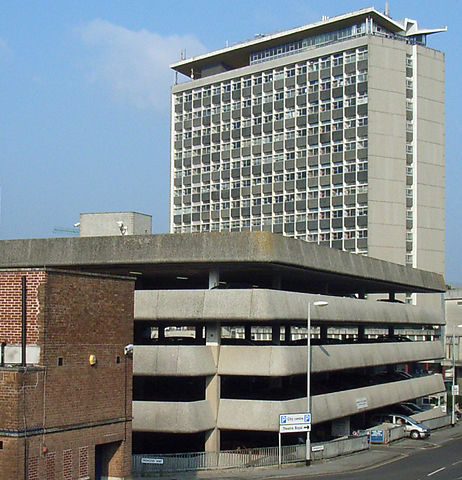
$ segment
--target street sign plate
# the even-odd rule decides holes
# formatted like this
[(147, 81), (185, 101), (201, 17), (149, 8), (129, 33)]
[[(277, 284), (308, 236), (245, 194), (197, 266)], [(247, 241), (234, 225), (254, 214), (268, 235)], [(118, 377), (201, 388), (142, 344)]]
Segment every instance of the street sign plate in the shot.
[(323, 451), (324, 449), (324, 445), (315, 445), (317, 446), (312, 446), (311, 450), (313, 451), (311, 452)]
[(311, 414), (309, 413), (300, 413), (298, 414), (284, 414), (280, 415), (280, 425), (285, 425), (306, 424), (311, 424)]
[(459, 385), (453, 385), (452, 390), (452, 394), (455, 395), (459, 395)]
[(281, 424), (280, 427), (279, 432), (282, 433), (287, 433), (306, 432), (311, 431), (311, 424), (291, 424), (287, 425)]
[(142, 458), (141, 461), (142, 464), (158, 464), (160, 465), (164, 463), (164, 459), (160, 458)]

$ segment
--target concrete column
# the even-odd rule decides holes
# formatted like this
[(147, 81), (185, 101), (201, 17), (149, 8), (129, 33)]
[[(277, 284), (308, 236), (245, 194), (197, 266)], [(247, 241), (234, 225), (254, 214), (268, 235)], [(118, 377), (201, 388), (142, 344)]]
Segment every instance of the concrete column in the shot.
[(195, 337), (196, 343), (202, 344), (203, 341), (202, 337), (203, 333), (203, 326), (201, 325), (196, 325), (195, 328)]
[(339, 437), (346, 436), (350, 435), (350, 418), (349, 416), (341, 418), (337, 419), (336, 419), (331, 422), (331, 432), (332, 436)]
[(282, 284), (282, 279), (280, 274), (274, 274), (274, 276), (272, 278), (272, 288), (279, 290), (281, 290)]
[(158, 327), (158, 340), (161, 341), (165, 340), (165, 329), (166, 327), (162, 325)]
[[(215, 421), (215, 426), (213, 429), (206, 432), (205, 441), (205, 451), (210, 452), (218, 452), (220, 449), (220, 432), (216, 425), (218, 414), (221, 393), (220, 390), (220, 378), (216, 373), (215, 375), (206, 377), (206, 398), (211, 408)], [(219, 346), (214, 347), (211, 347), (214, 352), (214, 358), (219, 358)]]
[(219, 271), (216, 269), (214, 269), (209, 271), (209, 287), (207, 288), (212, 289), (218, 287), (219, 283)]
[(245, 339), (251, 341), (252, 339), (251, 330), (252, 326), (249, 324), (245, 324)]
[(218, 322), (214, 324), (208, 324), (206, 327), (206, 344), (211, 350), (215, 365), (215, 374), (206, 377), (206, 386), (205, 397), (211, 408), (215, 421), (215, 427), (206, 433), (205, 444), (205, 451), (212, 452), (218, 452), (220, 449), (220, 432), (216, 425), (218, 414), (221, 393), (220, 388), (220, 378), (218, 374), (218, 366), (221, 338), (221, 326)]
[(272, 325), (272, 344), (275, 345), (280, 345), (281, 343), (280, 339), (281, 335), (281, 325), (277, 324), (278, 325)]
[(328, 336), (328, 326), (326, 325), (321, 325), (320, 328), (320, 337), (321, 341), (326, 341)]
[(290, 325), (286, 324), (282, 326), (284, 333), (284, 335), (283, 344), (287, 344), (289, 343), (291, 338), (290, 335)]

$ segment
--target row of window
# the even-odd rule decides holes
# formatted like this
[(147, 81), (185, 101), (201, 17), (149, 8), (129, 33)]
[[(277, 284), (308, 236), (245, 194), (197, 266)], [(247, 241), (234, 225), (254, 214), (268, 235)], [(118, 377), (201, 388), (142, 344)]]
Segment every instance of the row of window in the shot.
[[(286, 221), (281, 217), (276, 217), (265, 219), (254, 219), (252, 220), (248, 219), (197, 224), (189, 225), (177, 226), (173, 228), (174, 233), (206, 232), (209, 231), (227, 231), (236, 229), (251, 228), (258, 231), (263, 227), (292, 224), (294, 222)], [(337, 240), (365, 239), (369, 236), (367, 229), (358, 230), (331, 232), (310, 232), (304, 239), (310, 242)], [(297, 238), (301, 238), (299, 235)]]
[[(272, 201), (272, 198), (243, 199), (212, 204), (194, 205), (189, 205), (181, 207), (175, 207), (173, 211), (174, 215), (186, 215), (205, 212), (227, 210), (231, 209), (249, 208), (252, 206), (258, 206), (262, 204), (268, 204), (266, 200)], [(332, 209), (328, 208), (317, 208), (311, 209), (307, 212), (300, 213), (295, 216), (297, 222), (323, 220), (354, 217), (367, 216), (368, 210), (368, 206), (351, 207), (345, 208), (338, 206)]]
[[(341, 29), (314, 35), (311, 35), (305, 39), (250, 53), (250, 65), (272, 60), (326, 45), (332, 43), (347, 40), (366, 33), (366, 22), (360, 24), (348, 26)], [(351, 51), (350, 53), (346, 52), (345, 59), (346, 64), (356, 60), (355, 51)], [(323, 57), (320, 62), (320, 68), (330, 68), (330, 57)], [(343, 55), (335, 58), (343, 61)], [(367, 53), (365, 48), (361, 53)], [(318, 61), (312, 65), (319, 65)]]
[[(320, 80), (311, 80), (308, 84), (297, 88), (289, 87), (277, 89), (275, 93), (268, 92), (251, 95), (250, 93), (242, 98), (242, 107), (248, 107), (254, 105), (271, 102), (308, 94), (326, 91), (340, 87), (366, 82), (368, 78), (367, 70), (362, 70), (357, 73), (353, 73), (345, 76), (341, 75), (335, 76)], [(238, 109), (234, 106), (241, 103), (241, 98), (230, 98), (223, 95), (220, 103), (220, 98), (213, 101), (214, 104), (233, 105), (233, 109)], [(199, 99), (204, 98), (200, 92), (196, 94), (187, 93), (183, 96), (178, 95), (175, 100), (176, 104), (180, 104), (188, 102), (191, 97)], [(199, 110), (202, 106), (192, 108), (195, 111)]]
[[(254, 186), (254, 185), (269, 184), (273, 183), (273, 177), (260, 177), (252, 179), (244, 179), (232, 182), (226, 181), (219, 183), (206, 184), (196, 187), (186, 186), (182, 188), (174, 188), (174, 197), (180, 197), (185, 195), (198, 194), (230, 190), (232, 188), (242, 188)], [(299, 201), (305, 198), (313, 199), (316, 198), (324, 198), (330, 196), (331, 186), (334, 193), (333, 196), (348, 195), (367, 193), (367, 185), (363, 182), (358, 182), (358, 184), (342, 187), (334, 185), (322, 185), (319, 190), (318, 186), (309, 187), (308, 191), (300, 193)], [(283, 182), (284, 175), (274, 175), (275, 183)], [(268, 192), (263, 195), (270, 196), (272, 192)], [(405, 191), (412, 193), (412, 188)], [(292, 176), (290, 173), (285, 176)], [(281, 202), (283, 201), (281, 195)]]
[[(407, 161), (406, 174), (409, 176), (414, 176), (413, 162), (414, 146), (414, 140), (410, 141), (406, 141), (406, 147)], [(408, 74), (412, 75), (412, 71), (408, 73), (406, 69), (406, 89), (413, 90), (413, 77)], [(407, 228), (406, 233), (406, 240), (409, 244), (413, 242), (413, 232), (414, 224), (411, 228)], [(413, 199), (414, 193), (412, 186), (406, 187), (406, 199)], [(406, 131), (412, 134), (414, 127), (413, 119), (406, 122)], [(406, 56), (406, 67), (413, 67), (413, 60), (412, 55), (408, 54)], [(409, 265), (413, 265), (413, 257), (411, 252), (406, 255), (406, 263)], [(412, 100), (406, 99), (406, 108), (412, 111), (414, 106)], [(412, 210), (408, 209), (406, 211), (406, 220), (413, 220), (413, 214)]]
[[(253, 175), (253, 181), (255, 185), (263, 183), (274, 183), (282, 181), (297, 180), (308, 178), (314, 178), (321, 176), (336, 175), (346, 173), (353, 173), (357, 171), (367, 171), (368, 167), (367, 162), (358, 163), (358, 169), (355, 164), (339, 165), (328, 167), (318, 168), (318, 166), (309, 166), (307, 171), (306, 167), (297, 168), (297, 171), (293, 168), (288, 169), (286, 174), (273, 174), (269, 173), (263, 176), (257, 175)], [(256, 166), (261, 165), (261, 157), (252, 160), (248, 159), (243, 160), (214, 165), (206, 165), (202, 167), (187, 168), (174, 171), (174, 178), (179, 178), (203, 175), (213, 172), (225, 171), (250, 167), (251, 165)], [(413, 168), (408, 166), (407, 172)]]
[[(182, 133), (176, 133), (174, 137), (175, 141), (180, 141), (183, 139), (196, 138), (200, 138), (204, 136), (243, 129), (258, 125), (270, 123), (283, 118), (279, 114), (276, 115), (270, 114), (262, 117), (250, 118), (224, 123), (221, 125), (214, 125), (210, 127), (206, 127), (200, 126), (187, 130)], [(315, 135), (319, 133), (328, 133), (332, 131), (340, 131), (368, 125), (368, 116), (362, 116), (357, 119), (355, 118), (330, 120), (321, 122), (314, 122), (309, 124), (309, 126), (297, 127), (297, 131), (303, 132), (297, 136), (308, 135)], [(286, 130), (295, 130), (294, 126)], [(297, 113), (301, 112), (304, 109), (300, 109)], [(291, 118), (289, 115), (285, 118)]]
[[(286, 107), (282, 104), (280, 109), (274, 110), (273, 114), (278, 116), (273, 119), (293, 118), (297, 116), (304, 116), (310, 114), (334, 110), (362, 105), (368, 103), (368, 95), (365, 93), (358, 95), (354, 95), (347, 97), (339, 97), (335, 99), (326, 99), (309, 102), (308, 106), (296, 109), (294, 106)], [(211, 116), (219, 115), (243, 108), (260, 105), (266, 103), (270, 103), (274, 100), (282, 100), (289, 97), (285, 96), (280, 93), (263, 97), (262, 96), (240, 102), (222, 104), (221, 106), (210, 107), (192, 112), (191, 115), (187, 114), (175, 117), (175, 121), (179, 123), (179, 119), (184, 120), (206, 118)], [(259, 117), (261, 123), (267, 123), (262, 121), (269, 116), (258, 112), (253, 118)], [(217, 124), (223, 119), (214, 117), (213, 122)], [(252, 117), (252, 112), (249, 112), (247, 118)], [(222, 120), (227, 124), (230, 120)], [(247, 117), (242, 113), (243, 118)]]

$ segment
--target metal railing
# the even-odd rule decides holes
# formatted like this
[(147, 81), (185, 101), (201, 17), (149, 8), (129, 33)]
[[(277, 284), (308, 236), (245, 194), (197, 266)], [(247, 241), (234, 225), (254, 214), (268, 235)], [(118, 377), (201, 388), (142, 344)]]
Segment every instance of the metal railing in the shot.
[[(160, 454), (132, 455), (132, 473), (136, 475), (147, 476), (166, 473), (187, 471), (248, 468), (278, 465), (278, 447), (264, 447), (214, 452), (200, 452), (176, 454)], [(370, 448), (367, 434), (356, 437), (350, 437), (329, 442), (312, 444), (312, 459), (317, 460), (344, 455)], [(299, 445), (283, 446), (281, 450), (282, 464), (305, 461), (305, 444)]]

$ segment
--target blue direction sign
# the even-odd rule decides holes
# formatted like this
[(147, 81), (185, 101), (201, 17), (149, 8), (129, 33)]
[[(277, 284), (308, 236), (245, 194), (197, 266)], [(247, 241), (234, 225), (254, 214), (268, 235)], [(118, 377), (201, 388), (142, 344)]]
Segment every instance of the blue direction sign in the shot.
[(311, 424), (311, 413), (300, 413), (296, 414), (281, 414), (280, 417), (280, 425), (284, 425), (307, 424)]

